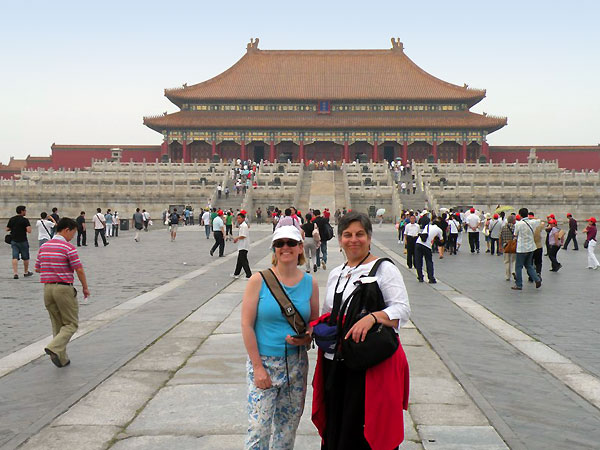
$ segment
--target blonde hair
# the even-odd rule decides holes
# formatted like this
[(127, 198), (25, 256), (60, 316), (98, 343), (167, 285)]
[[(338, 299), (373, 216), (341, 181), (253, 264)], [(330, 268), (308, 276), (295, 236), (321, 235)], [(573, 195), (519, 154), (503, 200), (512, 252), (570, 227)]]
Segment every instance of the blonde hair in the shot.
[[(298, 256), (298, 258), (297, 265), (300, 266), (304, 265), (306, 263), (306, 259), (303, 250)], [(271, 264), (276, 267), (278, 262), (277, 258), (275, 250), (274, 252), (273, 250)], [(301, 242), (297, 245), (303, 245), (303, 242)]]

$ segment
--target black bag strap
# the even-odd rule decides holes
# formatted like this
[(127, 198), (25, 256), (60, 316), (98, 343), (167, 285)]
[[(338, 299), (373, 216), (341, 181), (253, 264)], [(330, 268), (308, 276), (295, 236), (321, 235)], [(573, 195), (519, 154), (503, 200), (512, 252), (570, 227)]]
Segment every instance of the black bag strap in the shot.
[(48, 235), (50, 236), (50, 233), (46, 226), (45, 227), (44, 221), (45, 220), (41, 219), (41, 222)]
[(272, 295), (278, 303), (284, 316), (290, 325), (297, 334), (304, 334), (307, 328), (306, 323), (301, 315), (298, 311), (293, 303), (288, 296), (272, 269), (267, 269), (259, 272)]
[(370, 277), (375, 276), (376, 273), (380, 265), (385, 261), (392, 263), (390, 264), (394, 264), (394, 262), (389, 258), (380, 258), (376, 260), (376, 261), (368, 275)]

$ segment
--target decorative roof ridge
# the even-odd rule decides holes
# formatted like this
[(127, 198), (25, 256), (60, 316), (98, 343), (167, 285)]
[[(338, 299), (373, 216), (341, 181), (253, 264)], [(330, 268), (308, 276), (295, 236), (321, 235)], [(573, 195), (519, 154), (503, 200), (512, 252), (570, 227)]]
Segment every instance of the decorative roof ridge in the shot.
[[(193, 85), (191, 86), (206, 85), (211, 84), (225, 77), (248, 59), (250, 53), (255, 53), (249, 51), (244, 55), (235, 63), (230, 67), (224, 71), (217, 75), (209, 79), (199, 83)], [(172, 93), (176, 93), (184, 90), (188, 88), (187, 82), (180, 87), (171, 89), (164, 89), (164, 95), (175, 104), (178, 104), (170, 98), (168, 94), (172, 92)], [(254, 50), (257, 51), (258, 49)]]

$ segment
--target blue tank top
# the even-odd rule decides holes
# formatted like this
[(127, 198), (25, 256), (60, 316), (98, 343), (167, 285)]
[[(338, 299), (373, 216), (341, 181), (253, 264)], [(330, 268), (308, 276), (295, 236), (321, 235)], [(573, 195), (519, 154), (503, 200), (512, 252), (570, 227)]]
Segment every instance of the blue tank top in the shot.
[[(279, 305), (273, 296), (263, 280), (259, 295), (259, 299), (254, 327), (260, 356), (273, 356), (284, 357), (286, 343), (285, 336), (297, 334), (283, 315)], [(304, 319), (308, 325), (310, 314), (310, 299), (312, 295), (312, 276), (305, 273), (300, 282), (293, 286), (289, 286), (283, 285), (284, 289), (296, 308)], [(291, 348), (296, 349), (288, 344), (288, 353)]]

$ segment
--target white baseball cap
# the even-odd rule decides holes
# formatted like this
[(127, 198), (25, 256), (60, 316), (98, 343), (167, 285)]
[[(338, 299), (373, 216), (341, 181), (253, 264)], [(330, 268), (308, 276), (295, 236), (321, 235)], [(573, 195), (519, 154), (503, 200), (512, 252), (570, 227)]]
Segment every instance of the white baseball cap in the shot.
[(272, 243), (276, 241), (276, 240), (285, 239), (285, 238), (301, 242), (303, 241), (299, 230), (294, 226), (282, 226), (276, 229), (272, 237)]

